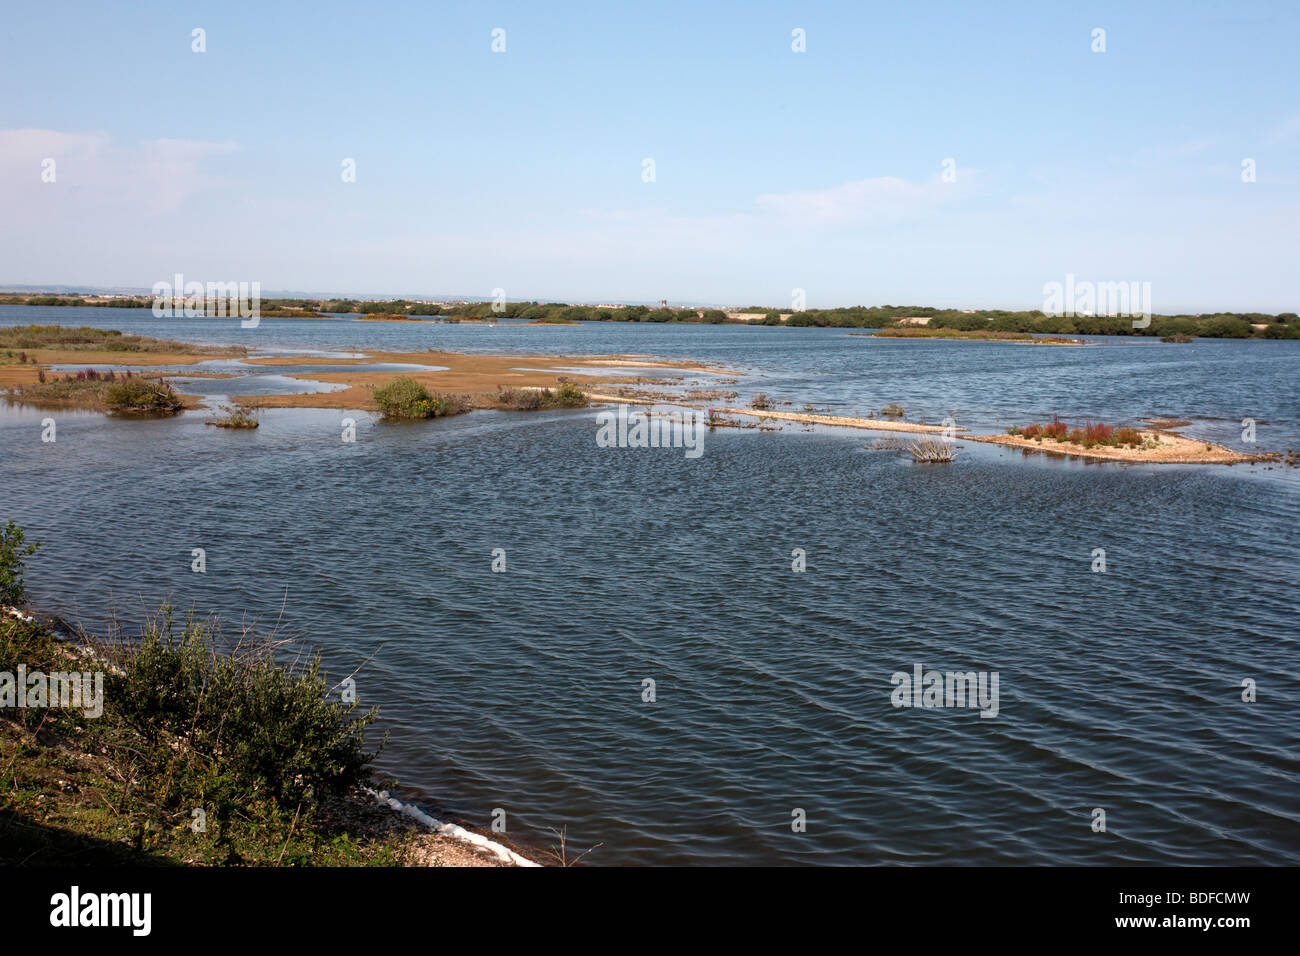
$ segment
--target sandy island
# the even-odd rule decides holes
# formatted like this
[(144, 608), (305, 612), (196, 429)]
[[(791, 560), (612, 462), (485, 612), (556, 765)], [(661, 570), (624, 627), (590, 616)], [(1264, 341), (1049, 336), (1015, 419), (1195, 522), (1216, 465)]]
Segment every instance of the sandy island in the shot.
[(1254, 461), (1256, 456), (1243, 454), (1213, 443), (1192, 439), (1166, 431), (1156, 430), (1141, 430), (1142, 438), (1158, 442), (1157, 447), (1145, 449), (1128, 446), (1108, 446), (1096, 445), (1091, 448), (1069, 442), (1060, 442), (1050, 439), (1029, 439), (1019, 435), (962, 436), (968, 440), (1019, 448), (1035, 452), (1096, 460), (1135, 463), (1235, 464)]

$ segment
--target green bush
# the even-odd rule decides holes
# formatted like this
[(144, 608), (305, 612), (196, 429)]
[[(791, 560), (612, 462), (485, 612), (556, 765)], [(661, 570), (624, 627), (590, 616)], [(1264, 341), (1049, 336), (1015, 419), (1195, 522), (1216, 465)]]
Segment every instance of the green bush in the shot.
[(183, 404), (168, 383), (133, 378), (125, 381), (110, 384), (104, 391), (104, 402), (112, 411), (135, 413), (174, 414), (183, 408)]
[(373, 755), (364, 751), (364, 729), (378, 717), (375, 707), (360, 713), (358, 703), (344, 704), (328, 699), (330, 691), (317, 654), (306, 663), (279, 663), (275, 658), (276, 642), (241, 642), (224, 652), (218, 649), (219, 633), (207, 623), (190, 618), (176, 636), (170, 608), (145, 628), (139, 642), (119, 655), (121, 672), (108, 675), (106, 691), (121, 716), (149, 742), (183, 741), (183, 746), (162, 746), (158, 752), (171, 768), (182, 758), (178, 772), (226, 782), (233, 787), (251, 789), (277, 802), (301, 800), (309, 789), (340, 791), (362, 781)]
[(464, 413), (470, 409), (470, 403), (462, 396), (447, 395), (429, 392), (423, 385), (411, 378), (402, 376), (374, 389), (374, 397), (384, 417), (394, 419), (424, 419), (449, 416)]
[(24, 532), (15, 522), (9, 519), (0, 531), (0, 604), (21, 607), (25, 604), (26, 594), (24, 579), (24, 559), (33, 554), (40, 547), (40, 543), (26, 544)]

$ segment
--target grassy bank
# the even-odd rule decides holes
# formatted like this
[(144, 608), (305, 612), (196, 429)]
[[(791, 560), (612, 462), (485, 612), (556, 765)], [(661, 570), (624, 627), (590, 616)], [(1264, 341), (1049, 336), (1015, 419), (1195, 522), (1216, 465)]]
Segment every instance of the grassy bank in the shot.
[[(280, 640), (225, 634), (216, 620), (176, 619), (166, 606), (136, 634), (101, 638), (57, 632), (55, 625), (0, 608), (0, 863), (7, 865), (492, 865), (494, 860), (460, 843), (430, 833), (376, 803), (361, 789), (372, 782), (366, 732), (378, 712), (346, 698), (346, 683), (330, 683), (318, 656), (309, 656)], [(22, 604), (22, 563), (33, 551), (12, 522), (0, 534), (0, 605)], [(40, 675), (49, 675), (48, 690), (38, 699)]]

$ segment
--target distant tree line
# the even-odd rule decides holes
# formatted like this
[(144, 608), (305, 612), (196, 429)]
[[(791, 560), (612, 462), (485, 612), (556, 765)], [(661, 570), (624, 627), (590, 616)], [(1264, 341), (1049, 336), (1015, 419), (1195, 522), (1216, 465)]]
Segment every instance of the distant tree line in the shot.
[[(453, 305), (418, 303), (403, 299), (379, 300), (279, 298), (262, 300), (264, 311), (303, 310), (308, 313), (417, 315), (441, 317), (450, 321), (504, 319), (548, 323), (621, 321), (663, 323), (721, 324), (728, 322), (799, 327), (880, 328), (897, 327), (904, 318), (926, 317), (930, 328), (1054, 334), (1170, 336), (1179, 335), (1220, 338), (1300, 339), (1300, 317), (1291, 312), (1277, 314), (1224, 312), (1198, 315), (1153, 315), (1147, 328), (1134, 328), (1130, 316), (1049, 315), (1041, 311), (978, 310), (974, 312), (918, 306), (858, 306), (783, 313), (769, 306), (748, 306), (740, 312), (764, 316), (756, 321), (732, 320), (719, 308), (653, 308), (642, 305), (622, 307), (577, 305), (553, 302), (482, 302)], [(88, 301), (77, 296), (31, 295), (0, 295), (0, 304), (16, 305), (151, 308), (153, 297), (116, 298), (104, 301)]]

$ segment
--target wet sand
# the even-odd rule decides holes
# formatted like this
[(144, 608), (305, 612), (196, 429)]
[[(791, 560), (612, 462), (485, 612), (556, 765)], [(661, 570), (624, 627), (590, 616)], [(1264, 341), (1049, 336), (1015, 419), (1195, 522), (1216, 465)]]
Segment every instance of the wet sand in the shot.
[[(367, 352), (365, 358), (289, 359), (274, 357), (248, 359), (249, 364), (281, 366), (295, 362), (340, 366), (339, 372), (286, 373), (289, 378), (346, 385), (346, 389), (324, 393), (261, 396), (258, 403), (266, 407), (352, 408), (368, 410), (376, 408), (368, 386), (379, 386), (399, 377), (410, 377), (435, 392), (466, 395), (482, 407), (494, 407), (498, 386), (524, 388), (555, 388), (564, 379), (580, 386), (627, 383), (626, 377), (602, 374), (603, 369), (621, 367), (703, 372), (716, 371), (715, 367), (689, 362), (644, 361), (618, 356), (492, 355), (432, 351), (428, 352)], [(409, 370), (397, 372), (347, 371), (346, 367), (383, 363), (437, 366), (438, 370)], [(590, 374), (574, 370), (590, 367)]]

